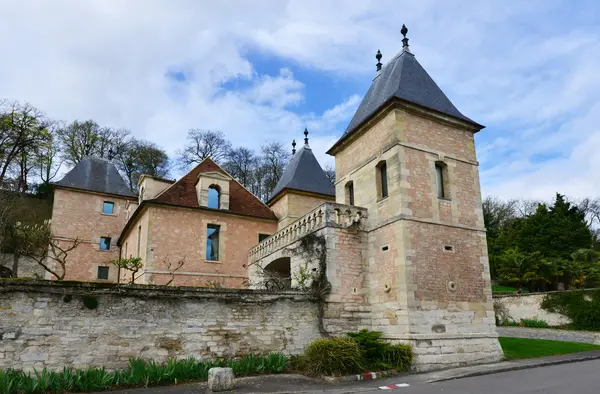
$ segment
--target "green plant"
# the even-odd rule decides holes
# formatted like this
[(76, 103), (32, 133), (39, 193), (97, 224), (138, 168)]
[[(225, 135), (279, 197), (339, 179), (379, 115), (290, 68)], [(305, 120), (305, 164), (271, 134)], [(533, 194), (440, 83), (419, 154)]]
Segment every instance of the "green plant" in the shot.
[(550, 327), (548, 323), (542, 320), (534, 319), (521, 319), (521, 326), (533, 328), (548, 328)]
[(408, 371), (412, 363), (414, 355), (411, 346), (406, 344), (387, 344), (387, 342), (382, 353), (378, 358), (387, 368), (386, 369), (392, 368), (398, 371)]
[(550, 293), (545, 296), (541, 304), (542, 308), (550, 312), (562, 314), (570, 319), (574, 328), (578, 330), (585, 330), (600, 331), (600, 290), (595, 290), (587, 291), (580, 290), (573, 291)]
[(119, 282), (120, 280), (120, 275), (121, 269), (127, 270), (131, 272), (131, 279), (129, 283), (134, 284), (136, 278), (135, 275), (143, 266), (142, 258), (138, 257), (133, 257), (129, 258), (122, 258), (115, 260), (111, 260), (111, 262), (114, 266), (118, 268), (119, 276)]
[(10, 369), (4, 372), (0, 370), (0, 394), (14, 394), (21, 393), (34, 394), (99, 391), (118, 388), (137, 387), (146, 387), (164, 384), (175, 384), (193, 381), (202, 381), (208, 379), (208, 370), (213, 367), (222, 366), (229, 366), (234, 369), (236, 376), (245, 376), (266, 373), (280, 373), (286, 370), (287, 366), (286, 356), (276, 353), (263, 356), (249, 355), (236, 360), (198, 361), (193, 358), (178, 360), (172, 359), (164, 363), (158, 363), (141, 359), (131, 359), (128, 366), (124, 370), (108, 371), (103, 368), (91, 368), (84, 370), (72, 370), (66, 368), (59, 372), (44, 369), (40, 371), (34, 370), (33, 374)]
[(96, 309), (98, 305), (98, 301), (96, 297), (91, 296), (87, 295), (84, 295), (82, 300), (85, 307), (91, 310), (92, 310)]
[(312, 376), (328, 375), (335, 376), (351, 373), (355, 373), (363, 371), (362, 356), (359, 346), (354, 340), (347, 338), (320, 338), (308, 344), (305, 349), (304, 360), (305, 372)]
[(346, 335), (358, 344), (362, 355), (365, 361), (370, 364), (372, 362), (376, 361), (383, 352), (387, 344), (381, 339), (382, 333), (378, 331), (369, 331), (368, 329), (364, 329), (357, 332), (348, 332)]
[(73, 296), (69, 294), (68, 294), (63, 297), (63, 302), (68, 303), (72, 301)]

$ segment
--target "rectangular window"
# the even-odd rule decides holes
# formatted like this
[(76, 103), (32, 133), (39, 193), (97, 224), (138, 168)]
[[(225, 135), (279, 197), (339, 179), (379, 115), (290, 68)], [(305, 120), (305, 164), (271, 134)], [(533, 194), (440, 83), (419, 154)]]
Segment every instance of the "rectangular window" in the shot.
[(137, 257), (141, 257), (140, 253), (141, 249), (141, 224), (139, 227), (138, 225), (137, 243)]
[(259, 234), (259, 242), (261, 242), (270, 236), (270, 234)]
[(347, 204), (350, 205), (354, 205), (354, 191), (353, 182), (348, 182), (347, 187), (346, 185), (347, 199)]
[(104, 201), (103, 206), (103, 214), (113, 214), (114, 212), (114, 202), (106, 201)]
[(380, 165), (379, 170), (380, 168), (381, 186), (381, 198), (385, 198), (388, 196), (388, 192), (387, 171), (387, 167), (386, 163), (384, 163)]
[(103, 266), (98, 266), (97, 279), (100, 280), (108, 280), (109, 276), (109, 267)]
[(207, 227), (207, 231), (206, 254), (206, 260), (219, 261), (219, 236), (220, 226), (216, 225), (209, 224)]
[(445, 198), (444, 181), (444, 169), (441, 164), (437, 164), (435, 165), (437, 184), (437, 194), (438, 198)]
[(111, 248), (111, 238), (109, 237), (101, 237), (100, 240), (100, 250), (110, 250)]

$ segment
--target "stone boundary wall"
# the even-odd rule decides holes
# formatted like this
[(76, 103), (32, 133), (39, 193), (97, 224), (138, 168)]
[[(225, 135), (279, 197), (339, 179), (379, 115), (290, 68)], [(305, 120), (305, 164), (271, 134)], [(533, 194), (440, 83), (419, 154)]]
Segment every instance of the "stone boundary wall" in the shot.
[(494, 302), (504, 306), (510, 319), (518, 322), (522, 319), (532, 319), (543, 320), (553, 327), (570, 323), (570, 319), (563, 315), (555, 313), (550, 313), (540, 307), (545, 295), (551, 292), (544, 293), (533, 293), (509, 295), (494, 296)]
[(517, 338), (538, 339), (572, 342), (576, 342), (592, 344), (600, 344), (600, 333), (596, 332), (580, 331), (553, 329), (536, 328), (516, 327), (497, 327), (497, 331), (500, 336)]
[[(68, 282), (0, 279), (0, 369), (14, 368), (28, 370), (44, 368), (60, 369), (64, 367), (83, 368), (94, 366), (103, 366), (110, 369), (125, 367), (130, 357), (140, 357), (161, 362), (173, 357), (178, 358), (195, 357), (201, 359), (213, 359), (219, 357), (235, 357), (250, 353), (281, 352), (285, 354), (300, 354), (307, 343), (320, 337), (317, 321), (318, 303), (305, 293), (292, 291), (281, 292), (139, 285), (120, 285), (105, 283)], [(84, 303), (85, 299), (89, 307), (97, 302), (96, 309), (89, 309)]]

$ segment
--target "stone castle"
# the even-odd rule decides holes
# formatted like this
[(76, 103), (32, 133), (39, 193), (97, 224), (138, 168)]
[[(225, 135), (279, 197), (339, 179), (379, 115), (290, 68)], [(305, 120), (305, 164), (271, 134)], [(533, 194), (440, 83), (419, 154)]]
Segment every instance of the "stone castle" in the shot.
[[(342, 137), (327, 152), (335, 157), (336, 183), (331, 185), (312, 152), (306, 134), (304, 145), (293, 155), (267, 204), (260, 201), (211, 159), (207, 159), (177, 181), (142, 176), (138, 196), (132, 194), (111, 162), (91, 157), (77, 164), (55, 187), (52, 223), (54, 234), (65, 244), (78, 237), (84, 242), (70, 254), (66, 279), (89, 281), (123, 281), (130, 276), (118, 272), (108, 261), (121, 257), (141, 257), (144, 266), (136, 275), (136, 283), (186, 285), (237, 288), (250, 287), (296, 288), (304, 286), (299, 273), (314, 275), (324, 268), (330, 287), (323, 313), (323, 330), (334, 335), (362, 328), (383, 331), (387, 340), (413, 343), (417, 357), (417, 368), (421, 370), (501, 360), (502, 356), (496, 333), (474, 135), (484, 127), (460, 113), (412, 54), (404, 28), (403, 49), (384, 66), (378, 53), (377, 75)], [(324, 240), (324, 261), (298, 252), (309, 233)]]

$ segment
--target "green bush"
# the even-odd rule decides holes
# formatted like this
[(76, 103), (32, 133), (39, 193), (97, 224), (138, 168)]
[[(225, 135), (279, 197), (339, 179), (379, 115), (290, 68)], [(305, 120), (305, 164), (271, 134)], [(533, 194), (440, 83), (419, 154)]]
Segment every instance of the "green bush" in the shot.
[(550, 328), (549, 324), (546, 322), (542, 320), (532, 319), (521, 319), (521, 323), (520, 325), (524, 327), (537, 328)]
[(378, 331), (369, 331), (368, 329), (364, 329), (357, 332), (348, 332), (346, 335), (357, 343), (365, 360), (370, 361), (375, 361), (384, 351), (387, 343), (380, 339), (383, 333)]
[(586, 291), (581, 290), (579, 291), (573, 291), (550, 293), (545, 296), (541, 304), (542, 308), (550, 312), (561, 314), (571, 319), (573, 327), (578, 330), (583, 330), (600, 331), (600, 290)]
[(385, 368), (387, 369), (391, 368), (399, 371), (408, 371), (412, 363), (413, 357), (413, 353), (411, 345), (401, 344), (386, 344), (383, 352), (380, 358), (385, 365), (389, 365), (389, 368)]
[(359, 346), (354, 340), (347, 338), (320, 338), (308, 344), (305, 349), (305, 353), (301, 363), (304, 367), (303, 372), (313, 376), (319, 376), (323, 375), (336, 376), (353, 373), (357, 373), (363, 371), (362, 356)]
[(193, 358), (178, 360), (172, 359), (164, 363), (135, 359), (130, 360), (128, 367), (120, 371), (108, 371), (103, 368), (92, 368), (85, 370), (72, 370), (66, 368), (59, 372), (50, 371), (46, 369), (36, 371), (32, 374), (16, 370), (0, 371), (0, 394), (24, 393), (28, 394), (47, 393), (86, 392), (131, 387), (146, 387), (167, 384), (175, 384), (193, 381), (202, 381), (208, 379), (208, 370), (213, 367), (225, 366), (232, 367), (236, 376), (245, 376), (266, 373), (281, 373), (286, 369), (287, 359), (281, 354), (270, 354), (266, 356), (256, 356), (250, 355), (236, 360), (226, 361), (222, 360), (209, 362), (198, 361)]
[(408, 370), (411, 364), (413, 356), (412, 349), (409, 345), (400, 344), (392, 345), (381, 339), (383, 333), (376, 331), (370, 331), (366, 328), (358, 332), (350, 332), (346, 334), (358, 344), (361, 351), (362, 359), (362, 363), (367, 369), (374, 370), (384, 370), (395, 369), (400, 371), (404, 371)]

